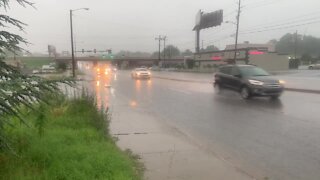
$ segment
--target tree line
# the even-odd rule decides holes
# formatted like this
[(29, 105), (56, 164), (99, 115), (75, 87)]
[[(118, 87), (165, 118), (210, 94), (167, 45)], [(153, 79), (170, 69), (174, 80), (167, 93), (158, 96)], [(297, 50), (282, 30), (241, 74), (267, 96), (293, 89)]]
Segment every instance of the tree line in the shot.
[(278, 40), (273, 39), (269, 42), (275, 44), (276, 51), (280, 54), (286, 54), (292, 56), (293, 58), (295, 54), (303, 63), (313, 63), (316, 61), (320, 60), (320, 38), (308, 35), (304, 35), (293, 33), (287, 33)]

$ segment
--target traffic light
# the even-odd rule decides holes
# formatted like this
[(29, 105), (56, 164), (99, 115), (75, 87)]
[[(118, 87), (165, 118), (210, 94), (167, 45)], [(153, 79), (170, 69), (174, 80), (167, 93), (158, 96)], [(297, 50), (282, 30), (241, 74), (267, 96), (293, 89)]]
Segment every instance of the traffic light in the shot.
[(84, 49), (82, 49), (82, 53), (84, 53)]
[(95, 48), (94, 50), (93, 50), (95, 54), (97, 52)]

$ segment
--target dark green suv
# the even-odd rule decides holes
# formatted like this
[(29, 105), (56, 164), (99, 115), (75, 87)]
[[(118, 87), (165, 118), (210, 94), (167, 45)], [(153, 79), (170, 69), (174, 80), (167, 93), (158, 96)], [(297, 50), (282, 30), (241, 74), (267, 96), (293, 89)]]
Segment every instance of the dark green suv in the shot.
[(268, 73), (264, 70), (258, 67), (251, 65), (227, 65), (220, 67), (218, 72), (215, 74), (214, 79), (215, 79), (214, 86), (216, 91), (219, 92), (221, 91), (221, 88), (227, 88), (239, 92), (243, 99), (248, 99), (254, 96), (268, 96), (274, 99), (278, 98), (283, 92), (284, 88), (283, 83), (277, 79), (274, 78)]

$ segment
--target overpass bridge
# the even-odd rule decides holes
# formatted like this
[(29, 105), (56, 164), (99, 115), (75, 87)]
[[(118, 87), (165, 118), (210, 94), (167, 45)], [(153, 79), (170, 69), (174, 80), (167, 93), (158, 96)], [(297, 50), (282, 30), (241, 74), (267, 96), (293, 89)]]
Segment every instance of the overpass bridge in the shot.
[[(132, 68), (136, 67), (145, 66), (150, 67), (154, 65), (158, 65), (162, 67), (171, 67), (179, 64), (183, 64), (184, 62), (184, 58), (177, 58), (162, 60), (159, 61), (158, 58), (138, 57), (125, 57), (110, 59), (106, 59), (99, 57), (75, 57), (76, 62), (77, 61), (86, 62), (91, 62), (95, 63), (102, 62), (109, 62), (109, 63), (117, 66), (123, 68)], [(72, 63), (72, 58), (70, 57), (56, 57), (55, 59), (56, 63), (61, 62), (62, 62), (70, 64)]]

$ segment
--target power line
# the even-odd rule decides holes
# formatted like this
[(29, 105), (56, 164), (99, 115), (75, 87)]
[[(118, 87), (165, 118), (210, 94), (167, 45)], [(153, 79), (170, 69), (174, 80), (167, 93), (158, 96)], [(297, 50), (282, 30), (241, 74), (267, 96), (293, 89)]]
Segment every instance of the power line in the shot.
[(320, 11), (316, 11), (316, 12), (309, 13), (307, 14), (301, 15), (291, 18), (289, 18), (282, 20), (269, 23), (259, 24), (261, 25), (252, 26), (244, 30), (244, 31), (251, 30), (251, 28), (262, 27), (264, 27), (266, 25), (271, 25), (275, 24), (282, 23), (290, 22), (290, 20), (294, 20), (301, 19), (305, 17), (312, 16), (310, 15), (320, 14)]
[[(261, 3), (259, 4), (264, 3), (270, 1), (270, 0), (254, 0), (255, 1), (251, 0), (252, 1), (251, 3), (250, 0), (246, 0), (249, 1), (249, 3), (244, 3), (242, 7), (247, 7), (245, 6), (256, 4), (254, 5)], [(273, 1), (275, 0), (271, 0), (272, 1)]]
[(287, 25), (299, 23), (313, 20), (320, 20), (320, 17), (316, 17), (318, 18), (312, 18), (306, 19), (295, 21), (290, 22), (286, 23), (276, 24), (278, 25), (267, 26), (263, 27), (250, 30), (242, 31), (243, 32), (249, 31), (260, 30), (265, 30), (276, 27), (281, 27), (285, 25)]
[(286, 29), (294, 27), (297, 27), (307, 25), (313, 24), (320, 23), (320, 20), (316, 21), (315, 21), (307, 23), (294, 25), (282, 27), (280, 28), (276, 28), (264, 30), (255, 31), (240, 33), (241, 34), (250, 34), (264, 32), (277, 30)]
[(247, 5), (242, 6), (242, 7), (247, 9), (250, 8), (252, 9), (253, 8), (255, 9), (256, 8), (265, 6), (281, 2), (282, 1), (284, 0), (271, 0), (270, 2), (266, 1), (268, 2), (263, 2), (267, 0), (265, 0), (263, 1), (259, 1), (263, 3), (255, 3), (257, 2), (247, 4)]

